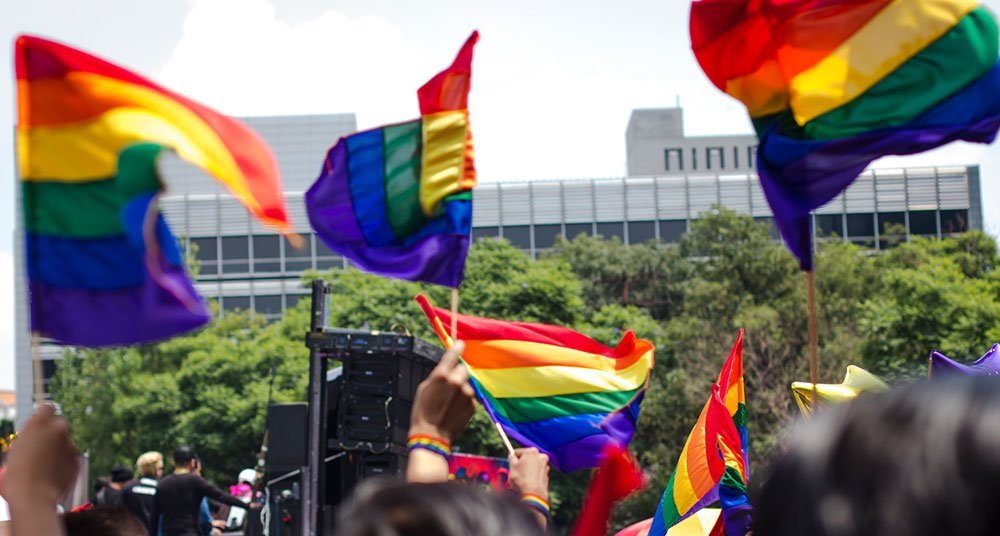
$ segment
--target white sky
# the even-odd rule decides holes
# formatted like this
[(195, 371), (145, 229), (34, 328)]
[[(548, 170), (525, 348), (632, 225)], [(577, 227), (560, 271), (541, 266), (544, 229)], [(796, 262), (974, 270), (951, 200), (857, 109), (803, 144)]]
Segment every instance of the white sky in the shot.
[[(686, 134), (699, 135), (750, 133), (751, 129), (742, 106), (713, 88), (698, 68), (689, 47), (687, 31), (688, 2), (681, 0), (577, 0), (573, 2), (545, 0), (437, 0), (422, 2), (395, 0), (90, 0), (35, 0), (16, 2), (8, 0), (0, 24), (0, 41), (8, 44), (7, 62), (0, 62), (0, 121), (9, 127), (0, 129), (0, 390), (13, 388), (13, 244), (15, 184), (12, 131), (15, 120), (11, 45), (17, 33), (34, 33), (66, 42), (133, 69), (227, 114), (244, 115), (356, 112), (360, 129), (417, 116), (415, 88), (449, 63), (472, 29), (480, 29), (481, 39), (476, 51), (470, 108), (476, 140), (477, 169), (481, 180), (624, 176), (625, 164), (624, 131), (632, 108), (673, 106), (678, 98), (685, 111)], [(982, 164), (986, 228), (1000, 235), (1000, 148), (961, 144), (916, 157), (882, 161), (876, 166)], [(1000, 0), (983, 1), (997, 11)]]

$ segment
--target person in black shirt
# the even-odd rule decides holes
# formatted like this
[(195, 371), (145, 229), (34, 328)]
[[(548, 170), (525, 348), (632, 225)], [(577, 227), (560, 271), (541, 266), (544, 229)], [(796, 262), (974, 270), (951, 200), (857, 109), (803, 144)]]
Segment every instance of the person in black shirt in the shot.
[(194, 449), (188, 446), (181, 446), (174, 451), (175, 472), (159, 481), (150, 516), (149, 527), (150, 534), (156, 535), (161, 527), (163, 536), (202, 536), (202, 531), (199, 527), (199, 514), (201, 501), (205, 497), (234, 507), (247, 508), (246, 504), (240, 499), (214, 487), (196, 473), (197, 459)]
[(98, 493), (94, 502), (95, 506), (101, 506), (105, 505), (116, 506), (122, 506), (122, 491), (128, 483), (132, 480), (133, 476), (132, 470), (124, 466), (118, 465), (113, 468), (111, 474), (111, 482), (109, 486), (104, 488)]
[(123, 490), (122, 505), (141, 522), (144, 527), (148, 527), (159, 480), (162, 476), (163, 470), (163, 456), (160, 452), (151, 451), (143, 454), (137, 459), (136, 466), (140, 478), (127, 484)]

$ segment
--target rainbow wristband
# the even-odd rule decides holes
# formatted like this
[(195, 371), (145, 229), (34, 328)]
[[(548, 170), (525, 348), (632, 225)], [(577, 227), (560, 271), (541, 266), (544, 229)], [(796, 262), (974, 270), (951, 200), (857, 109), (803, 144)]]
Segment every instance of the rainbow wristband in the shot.
[(550, 512), (550, 506), (547, 500), (538, 495), (529, 493), (522, 495), (521, 500), (527, 505), (539, 511), (547, 518), (549, 518)]
[(446, 458), (450, 456), (451, 451), (450, 442), (442, 438), (420, 434), (410, 435), (407, 441), (407, 450), (411, 451), (415, 449), (423, 449), (434, 453)]

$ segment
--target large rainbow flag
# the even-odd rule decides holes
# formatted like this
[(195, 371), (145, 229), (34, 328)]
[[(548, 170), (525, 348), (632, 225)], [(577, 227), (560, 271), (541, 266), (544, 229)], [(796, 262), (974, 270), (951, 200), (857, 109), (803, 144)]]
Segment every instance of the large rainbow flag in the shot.
[(669, 480), (655, 514), (648, 535), (663, 536), (673, 526), (716, 501), (722, 502), (723, 518), (727, 534), (746, 534), (750, 520), (750, 506), (747, 491), (749, 473), (748, 458), (748, 441), (742, 360), (743, 346), (742, 328), (713, 388), (712, 392), (683, 448), (674, 472)]
[(457, 288), (462, 279), (470, 239), (472, 206), (472, 189), (476, 184), (471, 130), (469, 124), (467, 98), (470, 86), (473, 49), (478, 39), (478, 32), (473, 32), (450, 67), (438, 74), (418, 90), (421, 119), (357, 133), (340, 139), (328, 153), (320, 176), (305, 196), (309, 219), (318, 236), (333, 250), (345, 256), (360, 268), (380, 275), (439, 284)]
[(882, 156), (914, 154), (958, 140), (992, 143), (1000, 126), (1000, 72), (997, 25), (991, 13), (974, 0), (699, 0), (692, 3), (690, 26), (692, 48), (704, 72), (717, 87), (746, 104), (759, 138), (757, 165), (762, 185), (783, 239), (805, 270), (813, 269), (810, 212), (836, 197), (873, 161)]
[[(615, 349), (609, 348), (573, 330), (550, 325), (504, 321), (457, 315), (458, 333), (466, 345), (463, 357), (478, 397), (491, 417), (511, 436), (524, 445), (535, 447), (549, 455), (551, 465), (564, 472), (597, 467), (608, 445), (627, 446), (634, 434), (641, 403), (654, 362), (654, 346), (649, 342), (638, 338), (629, 330)], [(444, 327), (451, 319), (450, 311), (434, 308), (423, 295), (415, 297), (445, 346), (452, 343)]]
[(131, 72), (79, 50), (38, 37), (21, 35), (16, 41), (15, 56), (18, 97), (17, 153), (22, 190), (32, 329), (43, 336), (72, 345), (99, 346), (152, 342), (188, 331), (208, 322), (209, 313), (187, 278), (177, 244), (157, 208), (157, 196), (163, 189), (155, 164), (161, 149), (171, 149), (216, 177), (262, 221), (289, 232), (277, 165), (266, 144), (247, 127)]

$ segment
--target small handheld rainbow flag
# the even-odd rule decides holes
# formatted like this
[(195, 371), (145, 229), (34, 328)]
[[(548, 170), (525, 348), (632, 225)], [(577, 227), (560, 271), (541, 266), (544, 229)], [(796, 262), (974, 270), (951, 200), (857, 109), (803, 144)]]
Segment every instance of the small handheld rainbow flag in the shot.
[[(527, 446), (533, 446), (549, 455), (551, 465), (564, 472), (597, 467), (608, 445), (627, 446), (634, 434), (641, 403), (654, 362), (654, 347), (650, 342), (636, 338), (633, 332), (628, 331), (614, 350), (570, 329), (543, 324), (511, 322), (457, 315), (458, 331), (466, 345), (463, 357), (478, 397), (493, 420), (501, 425), (507, 434)], [(432, 307), (423, 295), (415, 297), (445, 346), (453, 344), (443, 325), (452, 319), (449, 311)]]
[(471, 131), (469, 125), (467, 98), (470, 87), (473, 50), (479, 32), (473, 32), (450, 67), (434, 77), (418, 90), (421, 119), (357, 133), (341, 139), (329, 151), (320, 176), (306, 194), (306, 207), (311, 224), (324, 243), (366, 271), (386, 276), (438, 284), (457, 288), (462, 279), (470, 238), (472, 211), (472, 189), (476, 184)]
[(22, 191), (32, 330), (68, 345), (99, 346), (145, 343), (167, 338), (201, 326), (209, 320), (209, 313), (187, 278), (177, 243), (157, 209), (157, 196), (163, 189), (155, 164), (160, 151), (167, 147), (216, 177), (262, 221), (289, 233), (277, 165), (266, 144), (247, 127), (131, 72), (76, 49), (38, 37), (19, 36), (15, 49), (18, 96), (18, 160)]
[(666, 487), (648, 532), (649, 536), (664, 536), (672, 526), (717, 501), (721, 501), (726, 534), (745, 534), (749, 527), (750, 509), (747, 488), (749, 474), (748, 457), (748, 442), (742, 360), (743, 332), (741, 328), (736, 342), (719, 375), (712, 392), (683, 448), (675, 469)]
[(704, 72), (716, 86), (745, 104), (759, 137), (757, 165), (762, 185), (783, 239), (804, 270), (812, 270), (811, 212), (844, 191), (871, 162), (885, 155), (920, 153), (956, 140), (992, 143), (1000, 126), (1000, 72), (997, 25), (991, 13), (976, 0), (802, 0), (697, 0), (692, 3), (690, 26), (692, 48)]

